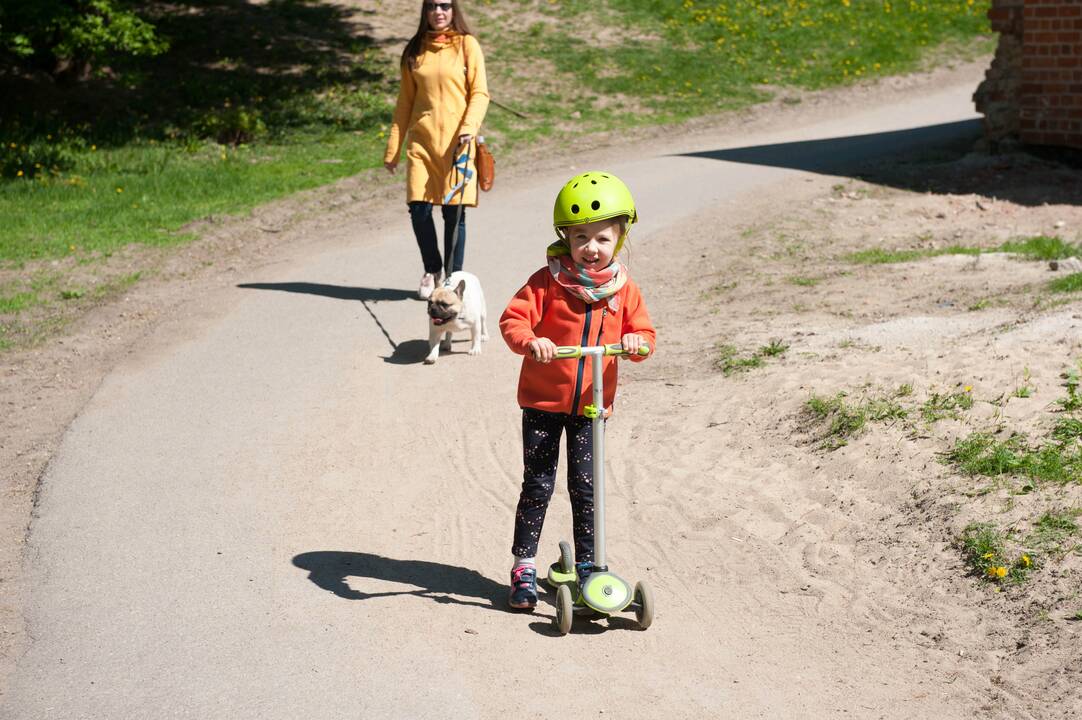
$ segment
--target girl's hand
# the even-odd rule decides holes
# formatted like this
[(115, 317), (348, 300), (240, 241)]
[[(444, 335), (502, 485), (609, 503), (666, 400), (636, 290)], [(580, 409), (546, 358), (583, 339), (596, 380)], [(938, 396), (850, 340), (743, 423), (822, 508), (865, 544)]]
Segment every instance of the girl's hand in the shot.
[(463, 134), (459, 136), (459, 143), (458, 148), (460, 149), (467, 145), (471, 142), (473, 136), (469, 134)]
[(621, 340), (621, 344), (624, 351), (632, 355), (637, 355), (640, 347), (644, 344), (644, 340), (639, 334), (629, 333), (623, 336)]
[(528, 346), (529, 351), (533, 359), (539, 363), (546, 364), (556, 358), (557, 347), (554, 342), (547, 338), (541, 337), (530, 342)]
[(395, 161), (385, 162), (384, 165), (386, 170), (391, 174), (395, 174), (398, 164), (398, 160), (393, 160)]

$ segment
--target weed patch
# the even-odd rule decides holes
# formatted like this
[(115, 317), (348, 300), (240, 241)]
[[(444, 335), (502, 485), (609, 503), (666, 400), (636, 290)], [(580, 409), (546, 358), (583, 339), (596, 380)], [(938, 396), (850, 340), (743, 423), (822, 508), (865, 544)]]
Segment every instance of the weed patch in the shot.
[(820, 449), (833, 450), (843, 446), (863, 430), (868, 422), (881, 422), (903, 420), (909, 415), (907, 409), (897, 402), (897, 398), (902, 397), (912, 391), (908, 386), (902, 386), (890, 396), (866, 398), (856, 403), (846, 403), (844, 392), (828, 398), (813, 394), (805, 403), (804, 408), (814, 421), (824, 425), (818, 441)]
[(1007, 540), (1004, 534), (991, 523), (973, 523), (966, 527), (957, 540), (963, 559), (971, 574), (988, 582), (999, 583), (1024, 581), (1035, 565), (1034, 557), (1025, 553), (1010, 555), (1007, 549)]
[(846, 255), (844, 259), (851, 263), (872, 265), (910, 262), (925, 258), (947, 255), (978, 255), (983, 251), (979, 248), (960, 246), (956, 245), (944, 248), (914, 249), (897, 249), (893, 250), (877, 248), (863, 250)]
[(1082, 255), (1082, 249), (1078, 246), (1065, 242), (1057, 236), (1046, 236), (1042, 235), (1015, 240), (1008, 241), (999, 246), (998, 250), (1019, 255), (1026, 259), (1047, 261)]
[(973, 405), (972, 390), (969, 385), (963, 391), (952, 393), (942, 393), (932, 392), (928, 398), (921, 406), (921, 415), (925, 422), (932, 423), (945, 418), (958, 419), (960, 411), (970, 410)]
[(1065, 293), (1076, 292), (1082, 289), (1082, 273), (1073, 273), (1060, 278), (1054, 279), (1048, 283), (1047, 288), (1050, 291), (1056, 293)]
[(1061, 555), (1064, 551), (1064, 544), (1080, 531), (1077, 518), (1082, 514), (1082, 507), (1068, 510), (1050, 510), (1046, 512), (1034, 523), (1031, 531), (1024, 541), (1026, 547), (1050, 555)]
[(772, 358), (781, 356), (789, 349), (789, 345), (780, 340), (774, 339), (768, 344), (761, 347), (752, 354), (744, 356), (739, 355), (736, 346), (724, 344), (716, 346), (719, 354), (715, 364), (727, 376), (764, 366), (766, 358)]

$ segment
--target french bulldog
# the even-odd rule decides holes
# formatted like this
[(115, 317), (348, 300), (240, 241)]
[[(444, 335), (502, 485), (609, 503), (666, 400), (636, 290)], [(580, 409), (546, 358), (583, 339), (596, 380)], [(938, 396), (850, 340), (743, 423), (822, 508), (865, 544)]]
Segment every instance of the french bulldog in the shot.
[(487, 315), (484, 297), (480, 283), (476, 275), (463, 271), (456, 271), (449, 276), (441, 286), (436, 288), (428, 300), (427, 309), (430, 323), (429, 336), (430, 351), (424, 360), (424, 364), (435, 364), (441, 349), (450, 352), (452, 333), (469, 330), (471, 341), (468, 355), (478, 355), (481, 351), (481, 343), (488, 340)]

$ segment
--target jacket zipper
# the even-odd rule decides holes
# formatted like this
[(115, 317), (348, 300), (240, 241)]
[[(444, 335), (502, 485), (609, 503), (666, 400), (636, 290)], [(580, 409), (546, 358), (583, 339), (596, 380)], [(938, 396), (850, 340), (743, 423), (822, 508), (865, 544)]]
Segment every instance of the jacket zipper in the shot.
[[(578, 362), (577, 376), (571, 411), (571, 416), (577, 416), (585, 363), (585, 358), (580, 358)], [(589, 344), (589, 333), (591, 322), (592, 309), (591, 304), (584, 302), (586, 308), (585, 319), (580, 345), (585, 346)]]

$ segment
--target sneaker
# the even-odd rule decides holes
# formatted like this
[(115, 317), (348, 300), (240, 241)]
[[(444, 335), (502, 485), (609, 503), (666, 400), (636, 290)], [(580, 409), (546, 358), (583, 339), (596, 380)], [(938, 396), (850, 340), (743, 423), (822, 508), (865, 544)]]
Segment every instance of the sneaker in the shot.
[(427, 300), (431, 295), (435, 288), (438, 278), (439, 273), (426, 273), (422, 276), (418, 290), (418, 295), (420, 299)]
[(512, 608), (521, 609), (531, 609), (535, 607), (537, 602), (536, 569), (533, 565), (521, 565), (511, 570), (511, 586), (509, 598), (509, 604)]

